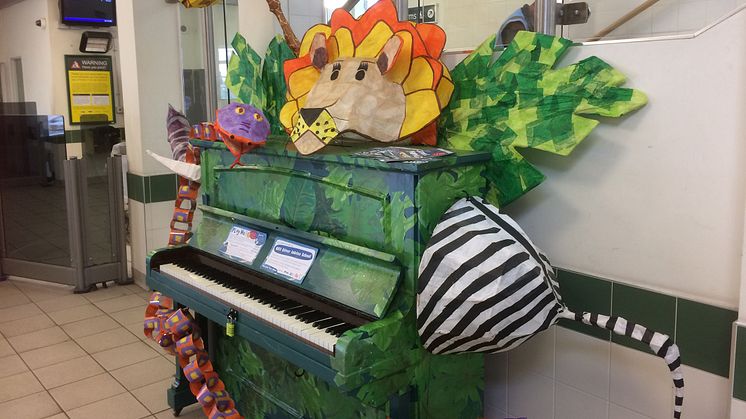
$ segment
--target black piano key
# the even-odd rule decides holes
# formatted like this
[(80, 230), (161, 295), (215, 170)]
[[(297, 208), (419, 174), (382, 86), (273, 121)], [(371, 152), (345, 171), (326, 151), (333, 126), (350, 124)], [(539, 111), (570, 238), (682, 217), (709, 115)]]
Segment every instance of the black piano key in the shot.
[(338, 324), (344, 323), (340, 320), (332, 317), (331, 318), (318, 321), (313, 323), (313, 326), (320, 329), (325, 329), (331, 326), (340, 325)]
[(340, 336), (345, 332), (354, 328), (354, 326), (352, 325), (346, 324), (344, 324), (340, 325), (334, 326), (326, 330), (330, 333), (334, 335), (339, 337)]
[(317, 311), (309, 307), (303, 307), (296, 309), (292, 310), (292, 313), (286, 313), (300, 320), (302, 315), (310, 313)]
[(314, 311), (298, 315), (295, 317), (302, 321), (307, 323), (311, 323), (315, 321), (327, 318), (329, 316), (319, 311), (314, 310)]

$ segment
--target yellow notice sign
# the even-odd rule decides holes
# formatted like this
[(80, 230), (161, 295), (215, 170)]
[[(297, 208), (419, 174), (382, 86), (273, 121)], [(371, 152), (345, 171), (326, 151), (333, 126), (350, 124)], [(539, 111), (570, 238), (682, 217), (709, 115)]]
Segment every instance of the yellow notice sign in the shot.
[(65, 60), (67, 75), (69, 112), (71, 124), (90, 123), (114, 123), (114, 103), (112, 69), (111, 56), (76, 56), (66, 55)]

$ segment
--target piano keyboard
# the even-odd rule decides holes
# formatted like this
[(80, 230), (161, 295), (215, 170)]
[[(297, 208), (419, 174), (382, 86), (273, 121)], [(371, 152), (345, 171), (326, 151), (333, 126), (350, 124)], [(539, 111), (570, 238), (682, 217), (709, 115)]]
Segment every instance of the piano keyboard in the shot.
[(337, 339), (345, 332), (356, 327), (341, 320), (245, 281), (198, 262), (191, 263), (187, 261), (160, 265), (161, 273), (167, 274), (199, 291), (211, 295), (237, 310), (267, 323), (306, 342), (314, 345), (333, 355)]

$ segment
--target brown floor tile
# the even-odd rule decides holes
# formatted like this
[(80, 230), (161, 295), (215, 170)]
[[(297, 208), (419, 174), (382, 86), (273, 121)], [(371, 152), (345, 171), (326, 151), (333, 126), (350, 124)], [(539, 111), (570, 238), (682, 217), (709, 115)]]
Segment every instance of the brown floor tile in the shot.
[[(177, 419), (203, 419), (205, 416), (199, 404), (194, 404), (184, 408)], [(177, 418), (177, 417), (173, 415), (173, 411), (169, 409), (159, 413), (155, 415), (156, 419), (173, 419)]]
[(43, 419), (69, 419), (69, 417), (64, 413), (59, 413), (57, 414)]
[(3, 338), (0, 337), (0, 357), (3, 357), (15, 354), (15, 352), (13, 348), (8, 341)]
[(92, 355), (97, 361), (109, 371), (111, 371), (125, 366), (134, 364), (145, 360), (154, 358), (160, 355), (142, 342), (136, 342), (134, 343), (100, 352)]
[(89, 355), (33, 370), (34, 372), (45, 388), (51, 389), (103, 373), (104, 371)]
[(88, 293), (82, 295), (91, 302), (97, 302), (105, 300), (125, 296), (133, 293), (125, 286), (110, 286), (107, 288), (101, 288), (95, 291)]
[(6, 292), (4, 289), (3, 293), (0, 293), (0, 309), (5, 309), (18, 306), (24, 304), (30, 304), (31, 302), (29, 298), (20, 292)]
[(28, 298), (35, 302), (39, 302), (57, 298), (69, 295), (73, 295), (72, 293), (73, 287), (69, 286), (63, 286), (51, 283), (45, 283), (34, 281), (27, 282), (25, 281), (15, 282), (16, 287), (22, 291)]
[(140, 340), (145, 341), (151, 340), (151, 339), (144, 335), (144, 330), (142, 321), (131, 324), (125, 325), (124, 327), (140, 339)]
[(2, 366), (0, 369), (0, 379), (9, 376), (18, 374), (27, 371), (28, 369), (26, 365), (20, 357), (20, 356), (14, 354), (6, 357), (0, 358), (0, 365)]
[(0, 403), (0, 419), (40, 419), (45, 418), (52, 419), (67, 418), (64, 414), (54, 415), (60, 411), (60, 408), (46, 391), (43, 391), (3, 403)]
[(53, 321), (59, 325), (65, 324), (98, 316), (102, 316), (105, 314), (92, 304), (86, 304), (80, 306), (61, 310), (48, 313), (48, 315)]
[(130, 391), (151, 413), (157, 413), (169, 408), (166, 393), (168, 388), (172, 385), (172, 379), (167, 379)]
[(21, 353), (20, 355), (27, 364), (33, 370), (86, 355), (86, 353), (73, 341), (67, 341), (61, 343)]
[(50, 328), (40, 330), (26, 334), (13, 337), (9, 339), (10, 345), (18, 352), (25, 352), (31, 350), (64, 342), (70, 339), (65, 332), (58, 326), (55, 326)]
[(88, 304), (90, 302), (81, 295), (72, 294), (55, 297), (57, 298), (41, 301), (36, 303), (42, 310), (48, 313), (76, 307)]
[(110, 419), (136, 419), (145, 417), (149, 415), (148, 410), (144, 407), (129, 393), (125, 393), (74, 409), (67, 412), (68, 416), (72, 419), (99, 419), (103, 418)]
[(141, 326), (145, 316), (145, 305), (130, 308), (125, 310), (112, 313), (108, 315), (118, 322), (123, 325), (128, 325), (140, 322)]
[(127, 389), (131, 390), (163, 380), (168, 379), (172, 379), (176, 371), (175, 361), (166, 359), (161, 356), (111, 371), (111, 375)]
[(101, 316), (67, 324), (62, 326), (62, 329), (71, 337), (76, 339), (82, 337), (88, 336), (110, 330), (120, 327), (120, 325), (112, 319), (107, 316)]
[(115, 379), (108, 374), (104, 373), (52, 389), (49, 391), (52, 396), (62, 408), (66, 411), (120, 394), (126, 391)]
[[(0, 322), (7, 322), (25, 318), (34, 316), (44, 313), (34, 304), (25, 304), (17, 306), (8, 308), (0, 309)], [(0, 294), (2, 294), (1, 290)]]
[(31, 371), (4, 378), (2, 384), (0, 387), (0, 403), (26, 396), (44, 390), (41, 384), (34, 376)]
[(147, 303), (144, 298), (133, 294), (130, 294), (125, 296), (104, 300), (93, 303), (106, 313), (111, 313), (135, 307), (142, 307), (143, 313), (147, 305)]
[(139, 339), (127, 330), (121, 327), (119, 328), (88, 336), (76, 339), (76, 342), (87, 352), (91, 354), (99, 352), (132, 343), (137, 342)]
[(44, 314), (40, 314), (34, 316), (13, 321), (0, 323), (0, 332), (7, 338), (17, 336), (52, 327), (55, 324)]

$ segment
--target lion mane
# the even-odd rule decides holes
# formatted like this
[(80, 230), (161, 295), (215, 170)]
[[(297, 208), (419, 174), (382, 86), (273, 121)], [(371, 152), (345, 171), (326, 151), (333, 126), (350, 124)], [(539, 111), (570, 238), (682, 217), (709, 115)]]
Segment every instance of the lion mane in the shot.
[(309, 53), (315, 36), (319, 33), (324, 34), (330, 62), (350, 57), (359, 58), (374, 58), (380, 53), (388, 39), (395, 35), (401, 39), (402, 43), (394, 64), (384, 77), (402, 86), (406, 101), (406, 111), (399, 138), (405, 138), (421, 131), (434, 140), (434, 122), (449, 102), (454, 88), (450, 73), (440, 59), (446, 39), (444, 30), (435, 24), (419, 24), (399, 20), (393, 1), (381, 0), (356, 19), (344, 9), (338, 9), (333, 12), (329, 25), (318, 24), (308, 30), (302, 40), (298, 58), (284, 61), (284, 74), (287, 87), (286, 102), (280, 113), (281, 124), (290, 132), (298, 120), (299, 110), (303, 108), (308, 94), (319, 79), (320, 72), (313, 64)]

